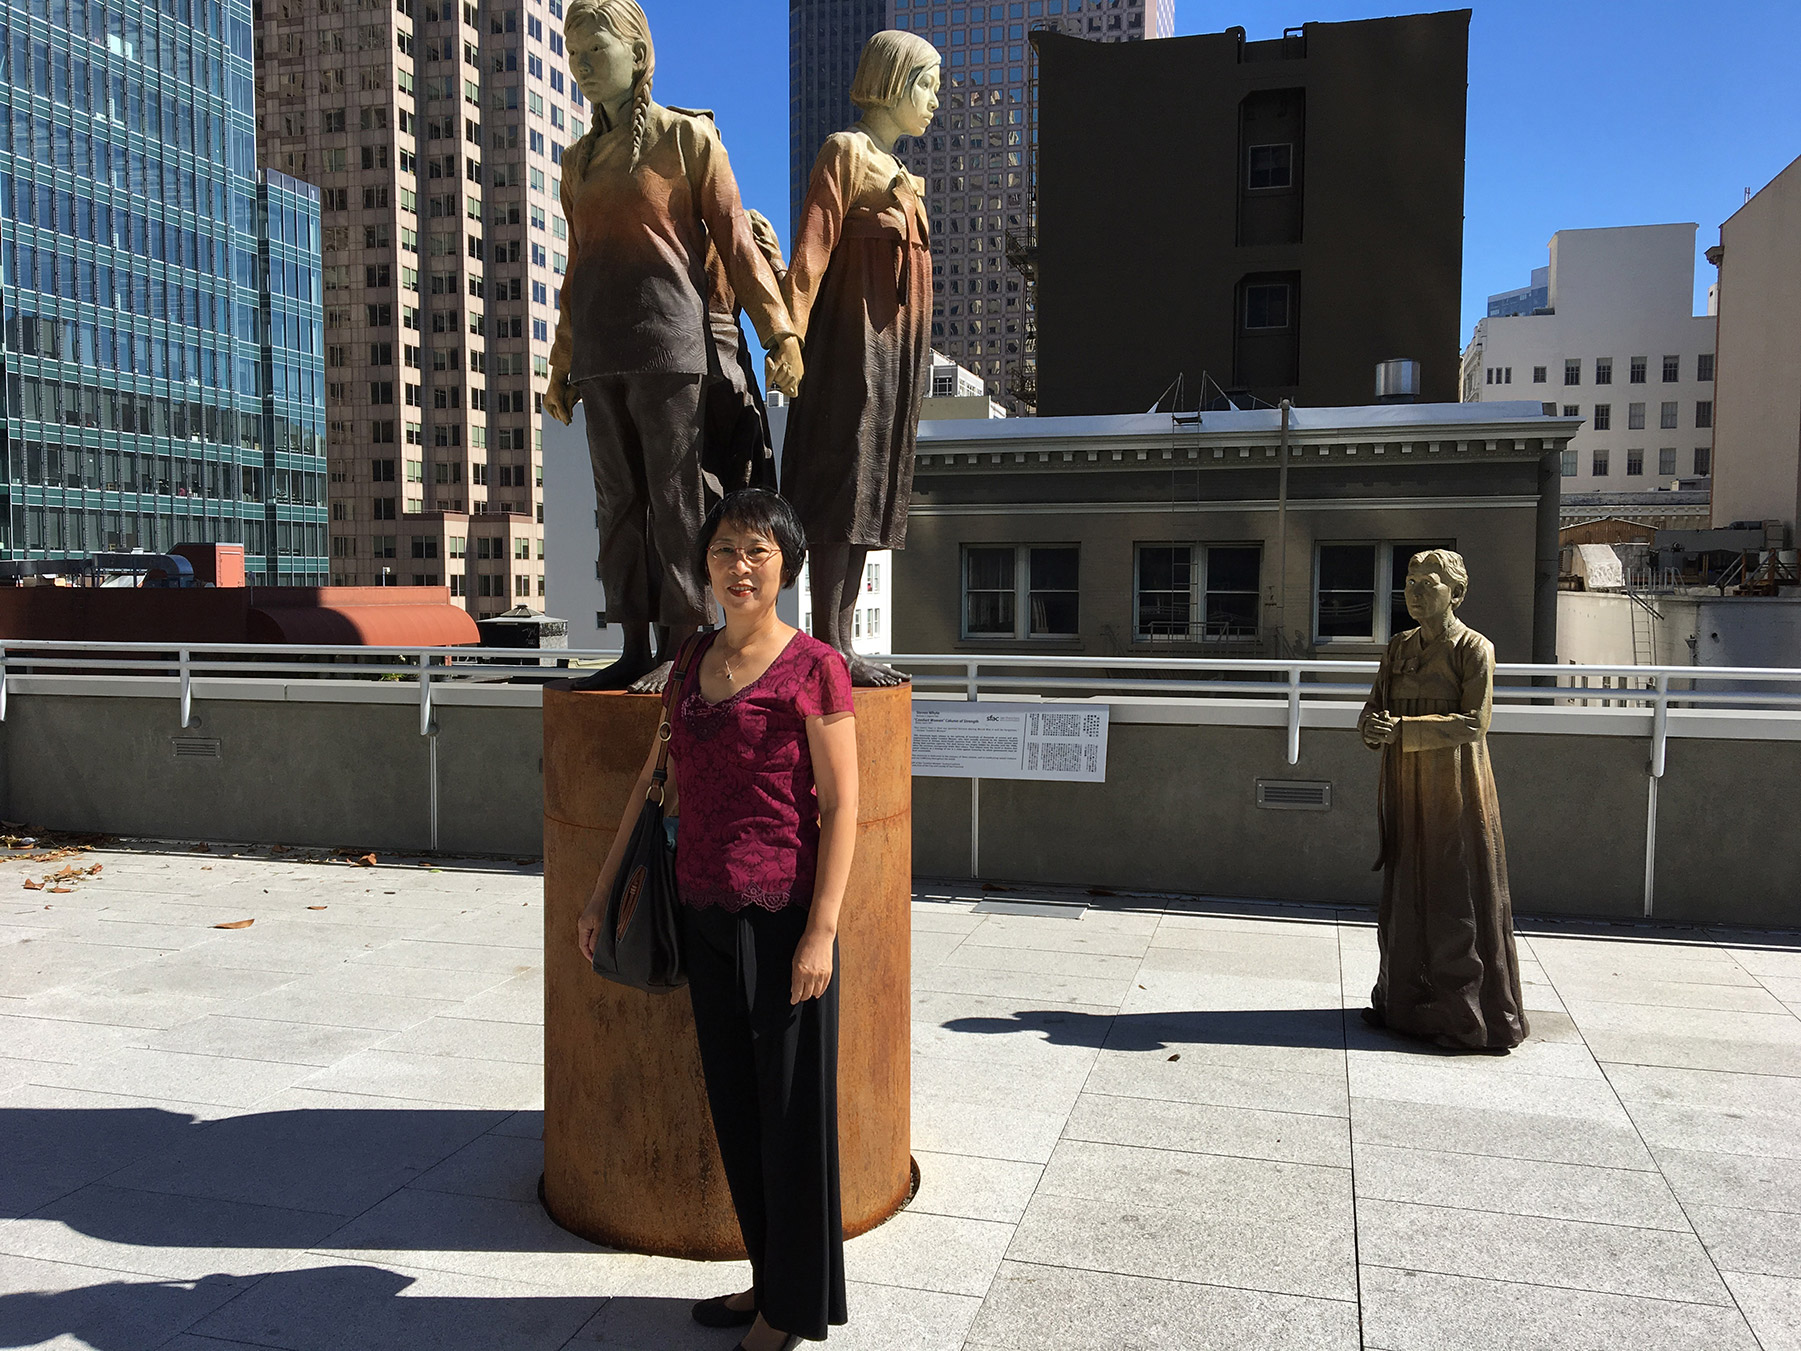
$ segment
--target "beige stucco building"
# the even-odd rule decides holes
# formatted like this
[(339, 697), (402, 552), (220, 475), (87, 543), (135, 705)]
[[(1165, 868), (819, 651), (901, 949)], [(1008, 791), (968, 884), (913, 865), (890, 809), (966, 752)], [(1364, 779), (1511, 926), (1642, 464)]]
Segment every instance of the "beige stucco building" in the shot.
[(1712, 523), (1718, 528), (1740, 521), (1780, 520), (1792, 536), (1801, 520), (1801, 161), (1796, 160), (1721, 226), (1721, 245), (1708, 256), (1719, 265), (1719, 357)]
[(445, 585), (478, 618), (524, 603), (543, 608), (542, 449), (538, 422), (569, 239), (557, 198), (562, 152), (583, 134), (588, 113), (563, 61), (560, 0), (366, 5), (354, 0), (265, 0), (255, 38), (261, 162), (321, 188), (322, 202), (330, 563), (333, 584)]
[(1292, 410), (1286, 437), (1280, 411), (1020, 419), (923, 423), (907, 548), (895, 555), (895, 652), (1076, 655), (1373, 656), (1409, 622), (1399, 594), (1409, 556), (1426, 547), (1454, 547), (1466, 556), (1474, 583), (1463, 617), (1493, 640), (1503, 661), (1554, 660), (1560, 457), (1580, 420), (1545, 415), (1537, 403), (1406, 405)]

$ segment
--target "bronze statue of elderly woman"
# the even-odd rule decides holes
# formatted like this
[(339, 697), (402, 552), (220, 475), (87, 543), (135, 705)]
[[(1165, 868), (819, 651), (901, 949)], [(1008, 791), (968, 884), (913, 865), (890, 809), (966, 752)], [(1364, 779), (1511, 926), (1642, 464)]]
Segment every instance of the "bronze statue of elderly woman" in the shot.
[(1457, 619), (1470, 581), (1464, 561), (1455, 551), (1433, 550), (1412, 557), (1404, 590), (1408, 613), (1419, 625), (1391, 640), (1357, 727), (1366, 745), (1382, 753), (1379, 810), (1384, 887), (1378, 923), (1381, 966), (1365, 1021), (1457, 1050), (1505, 1054), (1530, 1033), (1522, 998), (1498, 800), (1486, 740), (1492, 714), (1495, 659), (1492, 643)]

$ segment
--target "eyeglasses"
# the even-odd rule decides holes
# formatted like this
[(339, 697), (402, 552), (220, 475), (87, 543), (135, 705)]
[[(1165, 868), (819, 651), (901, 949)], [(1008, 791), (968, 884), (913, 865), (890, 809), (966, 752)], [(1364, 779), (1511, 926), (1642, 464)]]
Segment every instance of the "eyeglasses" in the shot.
[(751, 568), (759, 568), (781, 553), (781, 549), (759, 545), (743, 548), (722, 544), (717, 544), (709, 547), (707, 554), (710, 563), (721, 567), (730, 566), (735, 559), (742, 558)]

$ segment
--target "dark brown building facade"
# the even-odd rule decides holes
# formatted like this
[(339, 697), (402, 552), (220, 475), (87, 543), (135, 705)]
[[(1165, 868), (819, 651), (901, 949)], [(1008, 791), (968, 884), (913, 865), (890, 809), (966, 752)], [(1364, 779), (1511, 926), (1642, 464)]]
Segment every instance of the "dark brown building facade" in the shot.
[(1039, 35), (1038, 412), (1045, 416), (1143, 412), (1183, 376), (1182, 407), (1195, 408), (1219, 389), (1318, 407), (1370, 403), (1378, 362), (1399, 357), (1420, 361), (1422, 402), (1458, 399), (1469, 10), (1356, 22), (1308, 24), (1281, 39), (1249, 43), (1243, 31), (1110, 47), (1048, 33)]

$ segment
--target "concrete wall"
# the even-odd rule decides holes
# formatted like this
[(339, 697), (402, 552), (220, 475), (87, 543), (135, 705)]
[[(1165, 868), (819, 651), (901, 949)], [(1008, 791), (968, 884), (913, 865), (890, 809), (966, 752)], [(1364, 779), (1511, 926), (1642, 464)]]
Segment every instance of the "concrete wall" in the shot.
[[(70, 678), (14, 677), (0, 739), (4, 818), (46, 828), (137, 836), (311, 845), (405, 854), (429, 848), (432, 768), (412, 689), (402, 686), (261, 682), (203, 686), (194, 706), (200, 724), (181, 732), (174, 682), (105, 680), (85, 688), (135, 688), (136, 696), (77, 693)], [(981, 787), (981, 873), (1029, 882), (1372, 905), (1380, 896), (1374, 802), (1378, 760), (1355, 738), (1353, 705), (1307, 709), (1299, 765), (1286, 765), (1281, 705), (1115, 703), (1105, 785), (987, 781)], [(1525, 913), (1637, 917), (1642, 908), (1650, 714), (1642, 710), (1501, 709), (1491, 741), (1516, 906)], [(1785, 786), (1801, 778), (1801, 722), (1769, 716), (1676, 712), (1661, 794), (1658, 843), (1659, 915), (1695, 920), (1801, 926), (1801, 841)], [(540, 854), (542, 834), (541, 719), (537, 691), (526, 686), (447, 690), (437, 715), (439, 849), (446, 853)], [(971, 813), (967, 780), (914, 779), (914, 869), (923, 876), (969, 876)], [(1257, 778), (1325, 780), (1333, 786), (1330, 811), (1285, 812), (1255, 806)], [(176, 759), (176, 737), (217, 738), (218, 760)]]
[(1741, 520), (1781, 519), (1793, 529), (1801, 524), (1801, 345), (1801, 270), (1795, 263), (1801, 248), (1801, 160), (1795, 161), (1721, 227), (1722, 265), (1720, 274), (1718, 400), (1715, 435), (1717, 459), (1713, 499), (1713, 526), (1720, 527)]
[[(1580, 664), (1782, 668), (1801, 667), (1801, 599), (1697, 595), (1653, 595), (1648, 598), (1661, 617), (1633, 616), (1634, 603), (1624, 595), (1611, 593), (1559, 592), (1559, 659)], [(1643, 634), (1653, 634), (1652, 657), (1641, 662)], [(1633, 624), (1640, 625), (1640, 650), (1635, 651)]]

